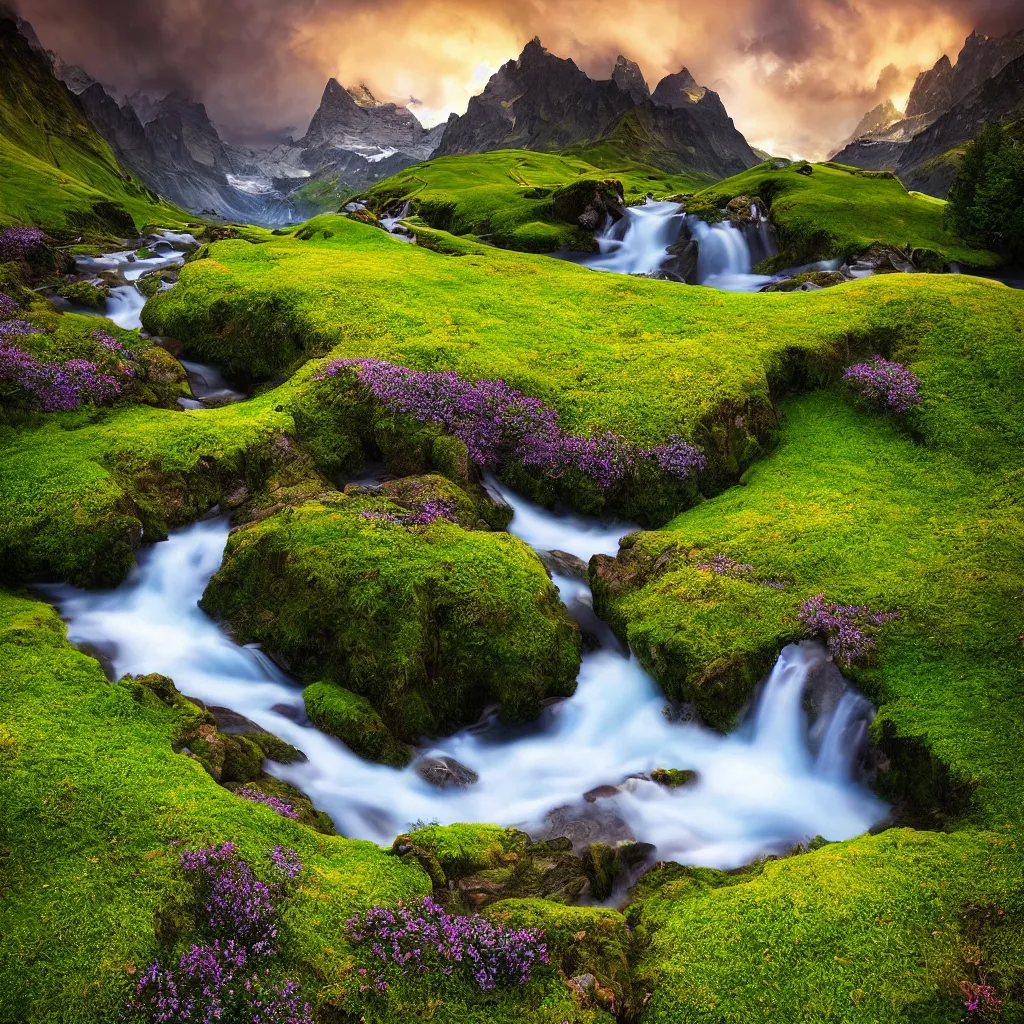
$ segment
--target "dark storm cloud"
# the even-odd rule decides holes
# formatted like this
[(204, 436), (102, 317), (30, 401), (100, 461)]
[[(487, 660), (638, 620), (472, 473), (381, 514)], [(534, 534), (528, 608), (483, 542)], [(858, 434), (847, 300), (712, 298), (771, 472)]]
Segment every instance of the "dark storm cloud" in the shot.
[(350, 84), (363, 80), (379, 98), (405, 103), (411, 94), (423, 102), (415, 108), (428, 120), (438, 120), (450, 109), (461, 110), (490, 74), (536, 33), (553, 53), (572, 58), (591, 75), (606, 77), (620, 51), (638, 62), (651, 83), (686, 64), (699, 80), (718, 89), (741, 130), (756, 144), (817, 157), (840, 142), (867, 107), (887, 98), (903, 101), (917, 73), (947, 51), (954, 60), (965, 35), (975, 27), (994, 35), (1024, 27), (1024, 6), (1017, 0), (732, 0), (531, 0), (20, 0), (21, 10), (47, 45), (121, 92), (182, 90), (205, 102), (216, 121), (237, 139), (252, 139), (272, 129), (294, 125), (301, 134), (329, 76)]

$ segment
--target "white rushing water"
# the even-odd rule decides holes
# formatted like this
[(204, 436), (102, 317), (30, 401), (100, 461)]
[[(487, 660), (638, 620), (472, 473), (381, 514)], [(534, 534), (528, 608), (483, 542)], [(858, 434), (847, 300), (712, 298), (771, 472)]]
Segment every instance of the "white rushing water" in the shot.
[(668, 258), (667, 248), (678, 240), (685, 219), (679, 203), (658, 201), (648, 198), (643, 205), (628, 207), (621, 218), (594, 234), (599, 248), (599, 255), (583, 257), (579, 262), (594, 269), (623, 274), (654, 274)]
[[(64, 585), (47, 590), (68, 621), (71, 640), (109, 653), (116, 674), (158, 672), (171, 676), (183, 693), (237, 711), (305, 752), (308, 762), (267, 767), (304, 790), (346, 835), (387, 843), (414, 821), (473, 821), (517, 825), (540, 835), (549, 811), (565, 805), (575, 809), (619, 820), (640, 840), (656, 844), (658, 857), (730, 869), (817, 835), (835, 840), (859, 834), (884, 817), (887, 807), (851, 776), (870, 708), (853, 690), (845, 693), (831, 718), (821, 720), (814, 752), (802, 703), (807, 673), (824, 655), (816, 645), (789, 646), (783, 652), (746, 727), (726, 737), (694, 723), (671, 722), (664, 714), (665, 699), (635, 659), (608, 647), (584, 656), (575, 696), (547, 708), (539, 722), (515, 729), (492, 720), (422, 748), (453, 757), (480, 774), (479, 783), (462, 789), (439, 790), (425, 782), (412, 767), (400, 770), (362, 761), (339, 742), (310, 726), (302, 713), (301, 690), (258, 649), (238, 646), (196, 606), (208, 579), (219, 567), (228, 533), (227, 521), (215, 518), (182, 530), (144, 552), (129, 581), (111, 592), (83, 592)], [(597, 552), (615, 553), (622, 528), (603, 526), (574, 517), (557, 517), (507, 493), (515, 512), (511, 531), (541, 548), (556, 548), (585, 557)], [(697, 770), (697, 784), (673, 790), (630, 776), (662, 767)], [(590, 592), (583, 580), (555, 578), (570, 609), (590, 606)], [(621, 790), (587, 805), (580, 797), (597, 786), (621, 786)]]
[(754, 205), (752, 221), (742, 228), (727, 220), (711, 225), (695, 216), (685, 214), (684, 208), (675, 202), (658, 201), (648, 198), (644, 204), (627, 208), (622, 218), (598, 231), (595, 236), (600, 254), (577, 257), (576, 261), (593, 269), (617, 273), (652, 275), (657, 273), (670, 258), (669, 247), (688, 235), (697, 240), (699, 248), (696, 283), (728, 291), (754, 292), (776, 279), (772, 276), (754, 274), (751, 267), (777, 251), (770, 227)]

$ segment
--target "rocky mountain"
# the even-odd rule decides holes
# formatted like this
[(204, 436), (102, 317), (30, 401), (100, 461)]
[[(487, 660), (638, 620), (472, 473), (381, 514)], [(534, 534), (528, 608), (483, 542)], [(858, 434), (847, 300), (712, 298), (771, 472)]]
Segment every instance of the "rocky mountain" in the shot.
[(89, 119), (126, 167), (131, 168), (147, 185), (183, 208), (202, 214), (269, 225), (288, 223), (337, 206), (337, 197), (365, 187), (431, 155), (445, 127), (426, 131), (408, 108), (379, 103), (364, 84), (347, 91), (331, 78), (304, 137), (266, 150), (245, 149), (225, 143), (203, 104), (176, 92), (157, 100), (138, 91), (122, 103), (83, 69), (53, 58), (54, 71), (78, 97)]
[(1020, 110), (1022, 93), (1014, 67), (1024, 58), (1024, 30), (995, 39), (973, 32), (965, 42), (954, 65), (944, 54), (933, 67), (918, 76), (908, 101), (905, 116), (892, 120), (890, 114), (899, 112), (889, 102), (867, 113), (850, 141), (832, 158), (838, 162), (871, 170), (894, 170), (909, 188), (924, 189), (943, 196), (954, 178), (958, 161), (954, 155), (942, 158), (975, 135), (986, 123), (1014, 116)]
[(502, 148), (556, 151), (616, 138), (641, 143), (643, 159), (672, 170), (691, 169), (726, 177), (759, 162), (729, 117), (717, 94), (698, 86), (686, 69), (660, 82), (652, 97), (638, 65), (620, 56), (609, 80), (592, 80), (570, 60), (553, 56), (535, 37), (516, 60), (508, 62), (493, 75), (482, 93), (470, 100), (466, 114), (448, 120), (436, 155), (476, 153)]
[(379, 104), (365, 85), (348, 91), (333, 77), (326, 86), (320, 104), (311, 121), (305, 137), (296, 144), (304, 150), (325, 151), (338, 149), (363, 155), (372, 160), (399, 153), (415, 158), (413, 162), (428, 158), (436, 147), (440, 134), (437, 130), (427, 131), (407, 107), (400, 107), (393, 103)]

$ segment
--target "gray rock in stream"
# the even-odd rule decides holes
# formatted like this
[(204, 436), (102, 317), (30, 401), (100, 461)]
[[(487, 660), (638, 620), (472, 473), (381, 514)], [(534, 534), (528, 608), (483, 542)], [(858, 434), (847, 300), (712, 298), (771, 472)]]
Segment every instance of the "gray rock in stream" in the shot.
[(415, 770), (425, 781), (441, 789), (455, 788), (464, 788), (479, 781), (479, 774), (450, 756), (443, 755), (420, 758), (415, 765)]
[(586, 562), (577, 556), (560, 550), (554, 550), (538, 552), (541, 561), (553, 574), (573, 578), (588, 579), (588, 567)]

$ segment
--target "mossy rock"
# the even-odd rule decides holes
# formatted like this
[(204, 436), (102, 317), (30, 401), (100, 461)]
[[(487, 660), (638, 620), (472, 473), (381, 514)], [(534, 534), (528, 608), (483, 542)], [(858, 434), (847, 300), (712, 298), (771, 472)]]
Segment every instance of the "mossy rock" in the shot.
[(77, 281), (58, 287), (58, 295), (70, 301), (95, 309), (104, 308), (109, 294), (109, 288), (105, 286), (99, 286), (87, 281)]
[(699, 779), (696, 771), (687, 769), (683, 770), (671, 768), (659, 768), (651, 772), (651, 781), (668, 788), (677, 788), (692, 785)]
[(760, 290), (764, 292), (785, 292), (814, 290), (831, 287), (845, 283), (846, 279), (842, 274), (836, 271), (813, 271), (798, 275), (783, 281), (773, 282)]
[(393, 734), (405, 742), (446, 733), (475, 720), (487, 705), (499, 703), (507, 720), (524, 721), (537, 715), (546, 699), (572, 694), (579, 663), (579, 636), (537, 556), (520, 540), (504, 534), (468, 530), (442, 519), (425, 526), (402, 525), (390, 520), (407, 510), (384, 498), (360, 494), (338, 494), (290, 508), (233, 532), (220, 570), (212, 579), (200, 604), (209, 613), (229, 623), (237, 637), (260, 642), (301, 679), (334, 682), (369, 700)]
[(410, 762), (412, 752), (408, 747), (397, 742), (369, 701), (334, 683), (318, 682), (306, 688), (303, 693), (306, 711), (311, 721), (319, 728), (345, 743), (353, 752), (367, 759), (401, 768)]

